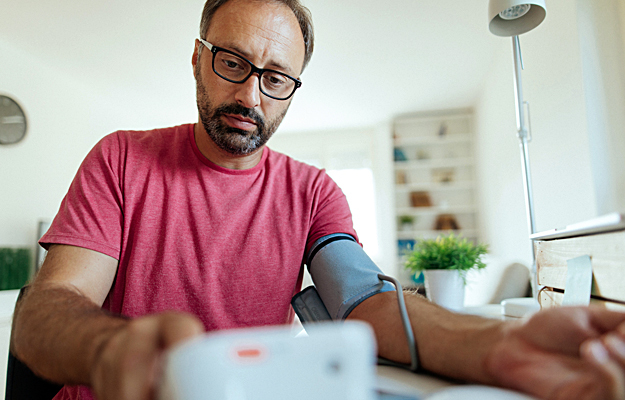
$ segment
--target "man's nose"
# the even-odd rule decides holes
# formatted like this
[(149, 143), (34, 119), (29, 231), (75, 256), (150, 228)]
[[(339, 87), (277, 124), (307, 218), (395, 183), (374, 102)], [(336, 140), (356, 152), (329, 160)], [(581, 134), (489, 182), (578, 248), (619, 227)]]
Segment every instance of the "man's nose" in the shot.
[(260, 82), (258, 74), (254, 73), (244, 82), (238, 85), (238, 89), (235, 96), (235, 99), (238, 103), (247, 108), (254, 108), (260, 104)]

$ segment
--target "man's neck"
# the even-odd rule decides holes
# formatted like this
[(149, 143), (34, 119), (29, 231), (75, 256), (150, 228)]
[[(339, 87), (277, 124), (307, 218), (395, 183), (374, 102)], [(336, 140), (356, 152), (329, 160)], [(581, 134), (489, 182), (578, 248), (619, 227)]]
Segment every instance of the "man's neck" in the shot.
[(209, 160), (215, 164), (228, 169), (241, 170), (252, 168), (258, 164), (262, 158), (264, 146), (247, 155), (237, 156), (231, 154), (218, 147), (208, 135), (201, 123), (196, 123), (194, 129), (194, 135), (195, 141), (201, 153)]

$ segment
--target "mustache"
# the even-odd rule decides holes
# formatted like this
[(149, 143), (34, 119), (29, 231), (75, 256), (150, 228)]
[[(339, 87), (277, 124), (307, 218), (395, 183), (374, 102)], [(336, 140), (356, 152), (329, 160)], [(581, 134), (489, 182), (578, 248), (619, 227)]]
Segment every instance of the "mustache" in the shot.
[(230, 114), (239, 115), (245, 118), (253, 119), (259, 128), (264, 128), (265, 124), (264, 118), (255, 110), (251, 108), (247, 108), (239, 104), (235, 103), (221, 105), (215, 109), (213, 116), (216, 119), (223, 115)]

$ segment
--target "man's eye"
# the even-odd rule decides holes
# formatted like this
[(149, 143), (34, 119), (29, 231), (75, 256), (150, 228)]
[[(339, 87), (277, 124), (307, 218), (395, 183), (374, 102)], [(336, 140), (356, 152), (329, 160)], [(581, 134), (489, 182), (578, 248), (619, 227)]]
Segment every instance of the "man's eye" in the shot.
[(285, 78), (279, 75), (268, 75), (265, 80), (267, 84), (271, 85), (273, 87), (278, 87), (286, 84), (287, 83)]
[(224, 63), (227, 68), (234, 69), (239, 69), (241, 68), (241, 64), (234, 60), (224, 60)]

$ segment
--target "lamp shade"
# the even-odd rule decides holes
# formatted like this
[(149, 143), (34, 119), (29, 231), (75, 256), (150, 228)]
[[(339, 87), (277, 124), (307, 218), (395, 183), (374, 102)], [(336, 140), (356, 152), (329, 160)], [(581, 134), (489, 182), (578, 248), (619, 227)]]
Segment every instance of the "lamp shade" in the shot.
[(489, 30), (494, 34), (498, 36), (514, 36), (522, 34), (531, 30), (538, 26), (544, 19), (546, 15), (546, 6), (544, 0), (490, 0), (489, 5)]

